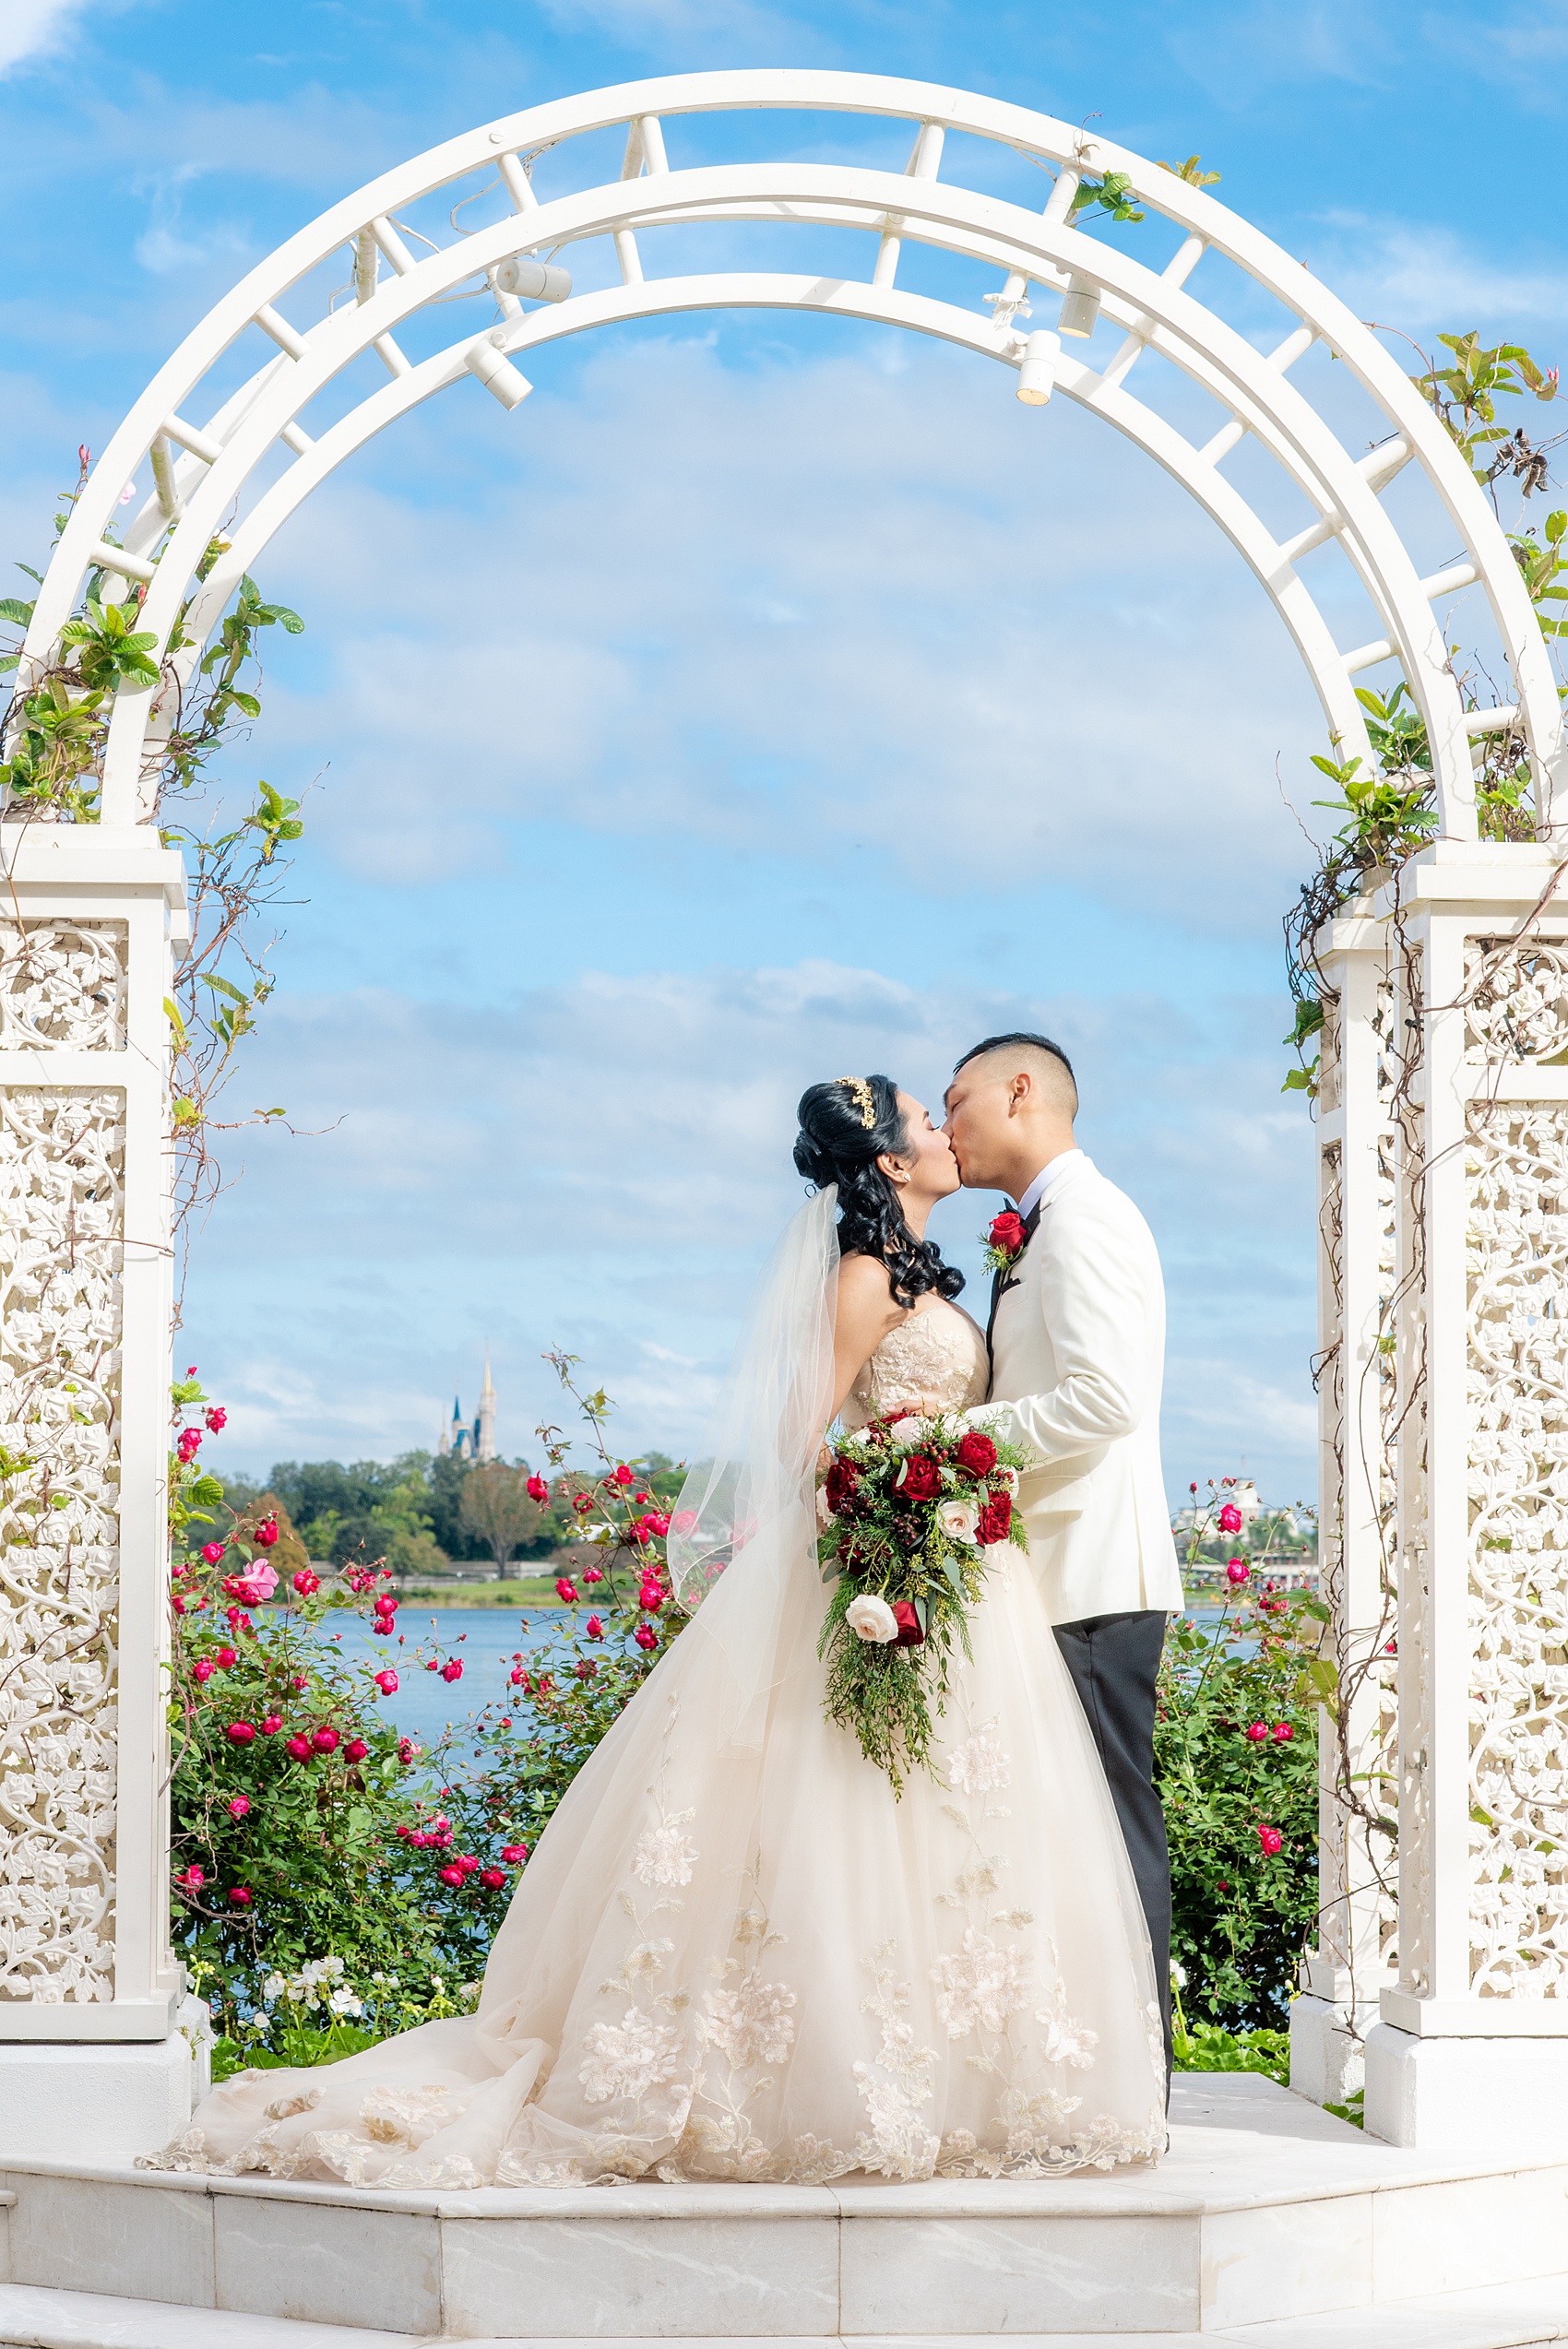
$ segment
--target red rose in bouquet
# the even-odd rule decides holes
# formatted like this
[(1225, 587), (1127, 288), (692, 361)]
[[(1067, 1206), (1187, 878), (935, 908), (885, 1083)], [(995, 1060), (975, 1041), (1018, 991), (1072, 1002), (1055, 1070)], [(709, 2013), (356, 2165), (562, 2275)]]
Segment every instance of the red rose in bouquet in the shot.
[(829, 1468), (825, 1482), (825, 1492), (828, 1508), (836, 1516), (843, 1513), (845, 1502), (853, 1497), (858, 1484), (858, 1473), (852, 1464), (841, 1458), (836, 1458)]
[(997, 1544), (1008, 1538), (1012, 1522), (1012, 1504), (1010, 1495), (1004, 1491), (993, 1495), (980, 1513), (977, 1530), (978, 1540), (983, 1547)]
[(940, 1476), (937, 1464), (926, 1455), (915, 1453), (908, 1456), (896, 1488), (909, 1500), (930, 1500), (940, 1491)]
[(997, 1456), (996, 1447), (992, 1438), (981, 1430), (970, 1430), (965, 1433), (956, 1448), (955, 1456), (957, 1463), (978, 1477), (988, 1476), (996, 1465)]
[(925, 1636), (915, 1606), (909, 1601), (897, 1601), (893, 1604), (892, 1611), (898, 1627), (896, 1643), (902, 1646), (912, 1646), (923, 1643)]

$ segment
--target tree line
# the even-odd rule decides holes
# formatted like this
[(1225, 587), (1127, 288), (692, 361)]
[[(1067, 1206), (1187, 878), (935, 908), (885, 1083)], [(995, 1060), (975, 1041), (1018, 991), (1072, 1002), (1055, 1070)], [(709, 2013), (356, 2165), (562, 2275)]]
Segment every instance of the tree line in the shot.
[[(232, 1475), (224, 1479), (227, 1498), (236, 1511), (275, 1505), (288, 1559), (296, 1541), (302, 1558), (338, 1564), (384, 1558), (400, 1576), (439, 1575), (462, 1563), (487, 1560), (501, 1573), (510, 1563), (546, 1560), (572, 1538), (573, 1516), (569, 1496), (558, 1482), (552, 1483), (542, 1502), (529, 1495), (529, 1464), (524, 1460), (479, 1464), (455, 1455), (410, 1450), (389, 1461), (276, 1463), (262, 1484)], [(666, 1454), (653, 1451), (636, 1464), (646, 1487), (667, 1511), (679, 1490), (684, 1471)]]

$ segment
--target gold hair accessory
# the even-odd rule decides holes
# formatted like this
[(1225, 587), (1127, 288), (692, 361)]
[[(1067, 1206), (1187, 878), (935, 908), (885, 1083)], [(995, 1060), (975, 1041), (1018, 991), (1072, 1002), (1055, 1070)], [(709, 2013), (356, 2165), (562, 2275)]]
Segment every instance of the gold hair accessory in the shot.
[(873, 1098), (869, 1083), (862, 1077), (844, 1076), (835, 1081), (849, 1089), (855, 1099), (862, 1127), (868, 1131), (873, 1130), (877, 1122)]

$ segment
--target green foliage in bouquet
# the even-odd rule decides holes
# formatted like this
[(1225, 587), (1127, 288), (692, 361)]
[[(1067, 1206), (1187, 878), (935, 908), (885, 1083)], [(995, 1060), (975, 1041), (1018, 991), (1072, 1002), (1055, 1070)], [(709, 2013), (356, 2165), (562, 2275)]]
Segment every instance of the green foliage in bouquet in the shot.
[(897, 1413), (836, 1440), (821, 1487), (819, 1508), (827, 1520), (817, 1547), (825, 1579), (835, 1584), (817, 1650), (827, 1665), (825, 1712), (831, 1723), (854, 1732), (863, 1755), (885, 1771), (897, 1797), (910, 1770), (929, 1767), (935, 1733), (932, 1709), (943, 1710), (954, 1635), (968, 1656), (968, 1611), (981, 1596), (987, 1552), (1004, 1542), (1027, 1548), (1027, 1536), (1011, 1498), (1029, 1456), (957, 1418)]

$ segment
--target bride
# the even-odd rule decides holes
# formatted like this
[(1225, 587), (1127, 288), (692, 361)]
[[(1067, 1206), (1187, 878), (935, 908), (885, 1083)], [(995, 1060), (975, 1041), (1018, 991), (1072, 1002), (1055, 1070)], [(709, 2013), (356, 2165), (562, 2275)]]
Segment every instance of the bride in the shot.
[(802, 1099), (795, 1164), (815, 1187), (764, 1272), (701, 1464), (689, 1477), (670, 1544), (671, 1577), (693, 1619), (574, 1781), (528, 1867), (492, 1951), (475, 2015), (429, 2023), (324, 2070), (246, 2071), (212, 2093), (185, 2133), (148, 2165), (395, 2186), (570, 2185), (615, 2177), (821, 2182), (859, 2171), (894, 2179), (1047, 2174), (1157, 2159), (1165, 2146), (1164, 2068), (1150, 1943), (1100, 1762), (1026, 1555), (996, 1548), (971, 1622), (972, 1663), (956, 1655), (932, 1774), (913, 1772), (902, 1797), (823, 1713), (824, 1669), (815, 1653), (827, 1597), (815, 1568), (814, 1468), (824, 1429), (903, 1409), (974, 1408), (988, 1390), (985, 1338), (953, 1300), (963, 1280), (924, 1237), (931, 1208), (960, 1184), (951, 1148), (920, 1104), (880, 1075), (814, 1086)]

